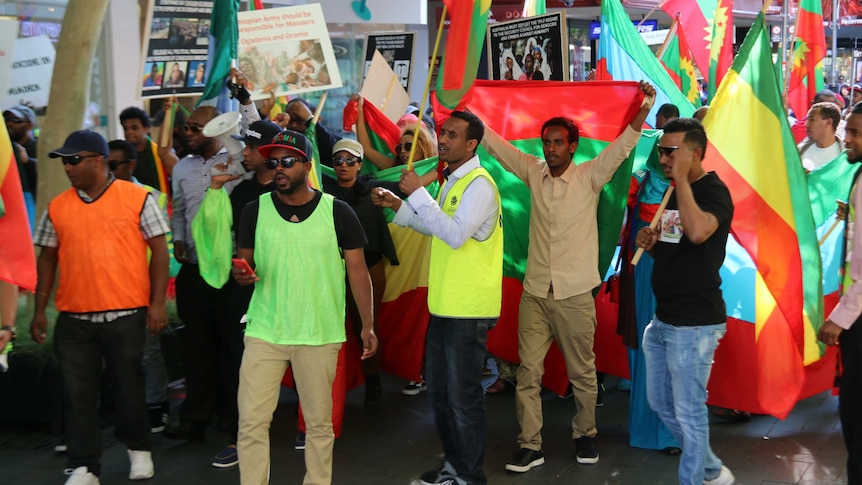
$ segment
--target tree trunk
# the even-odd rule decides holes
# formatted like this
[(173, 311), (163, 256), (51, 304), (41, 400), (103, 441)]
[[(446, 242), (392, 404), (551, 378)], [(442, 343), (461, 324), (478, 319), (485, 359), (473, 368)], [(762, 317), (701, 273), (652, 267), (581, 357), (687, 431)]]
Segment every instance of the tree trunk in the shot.
[(49, 152), (61, 146), (69, 134), (81, 128), (89, 92), (93, 58), (102, 28), (109, 0), (69, 0), (56, 50), (56, 57), (47, 110), (38, 144), (39, 164), (38, 190), (37, 194), (38, 206), (38, 214), (42, 214), (51, 199), (70, 186), (61, 163), (48, 157)]

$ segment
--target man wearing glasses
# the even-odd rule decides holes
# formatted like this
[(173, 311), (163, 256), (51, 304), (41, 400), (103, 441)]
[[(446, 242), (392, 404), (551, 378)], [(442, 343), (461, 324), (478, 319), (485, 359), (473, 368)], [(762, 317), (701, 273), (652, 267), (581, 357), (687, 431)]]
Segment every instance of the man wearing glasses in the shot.
[(335, 376), (338, 352), (346, 338), (344, 319), (346, 280), (358, 307), (362, 325), (363, 360), (373, 357), (377, 348), (377, 339), (374, 333), (370, 278), (366, 266), (363, 249), (367, 241), (356, 215), (346, 203), (308, 187), (308, 176), (311, 166), (307, 152), (308, 144), (304, 136), (288, 129), (259, 149), (269, 167), (275, 169), (275, 192), (262, 195), (244, 209), (237, 235), (238, 256), (254, 268), (254, 274), (234, 267), (234, 278), (242, 286), (254, 284), (254, 292), (248, 309), (238, 397), (240, 421), (238, 446), (241, 484), (268, 483), (270, 467), (269, 429), (278, 400), (280, 384), (288, 364), (292, 367), (307, 428), (305, 454), (306, 474), (304, 483), (331, 484), (334, 435), (332, 420), (332, 387)]
[(678, 475), (680, 484), (728, 485), (734, 483), (733, 474), (712, 451), (709, 442), (709, 421), (706, 403), (707, 385), (715, 351), (725, 332), (727, 313), (722, 295), (719, 271), (725, 257), (725, 249), (734, 208), (728, 189), (714, 172), (707, 172), (701, 165), (707, 145), (706, 133), (699, 121), (691, 118), (680, 118), (667, 124), (657, 147), (663, 172), (675, 187), (661, 216), (662, 224), (655, 228), (643, 227), (634, 243), (649, 252), (654, 259), (652, 284), (657, 303), (655, 316), (644, 332), (642, 345), (646, 364), (646, 392), (650, 406), (682, 446)]
[(107, 168), (108, 145), (99, 133), (79, 130), (69, 136), (62, 147), (49, 153), (51, 158), (61, 158), (72, 187), (52, 200), (37, 229), (34, 243), (42, 248), (38, 261), (39, 278), (36, 293), (36, 307), (31, 326), (32, 338), (40, 344), (45, 342), (47, 330), (46, 309), (59, 267), (59, 286), (54, 300), (59, 312), (55, 329), (54, 342), (63, 378), (68, 467), (73, 470), (67, 483), (98, 485), (100, 476), (101, 434), (98, 408), (100, 375), (104, 364), (111, 377), (117, 406), (116, 436), (127, 446), (131, 467), (129, 478), (135, 481), (154, 476), (143, 380), (142, 357), (146, 327), (150, 334), (157, 334), (167, 323), (165, 301), (168, 273), (168, 255), (165, 235), (169, 229), (154, 198), (142, 187), (115, 178)]
[[(205, 428), (211, 421), (215, 410), (222, 426), (230, 429), (237, 418), (235, 388), (232, 393), (224, 384), (236, 372), (235, 355), (236, 341), (242, 336), (239, 322), (230, 318), (231, 282), (219, 289), (213, 288), (202, 278), (192, 233), (192, 222), (199, 210), (205, 193), (211, 182), (211, 170), (215, 165), (228, 163), (229, 154), (216, 139), (203, 136), (203, 127), (220, 113), (216, 108), (206, 106), (195, 109), (184, 124), (190, 153), (174, 167), (172, 184), (173, 192), (173, 211), (171, 223), (173, 231), (175, 260), (183, 264), (176, 279), (177, 311), (186, 328), (181, 333), (186, 374), (187, 395), (180, 409), (180, 424), (166, 427), (165, 436), (171, 439), (199, 441), (205, 439)], [(226, 181), (224, 188), (229, 194), (241, 180)]]
[(564, 358), (576, 405), (576, 414), (572, 421), (572, 436), (575, 442), (577, 463), (594, 465), (600, 459), (594, 438), (597, 433), (595, 416), (598, 388), (593, 348), (596, 325), (595, 305), (592, 291), (601, 284), (598, 266), (598, 232), (596, 214), (600, 193), (638, 142), (641, 128), (655, 100), (655, 90), (648, 82), (640, 81), (640, 89), (644, 96), (643, 104), (624, 131), (594, 159), (577, 165), (572, 161), (579, 143), (579, 130), (572, 120), (559, 116), (545, 122), (541, 132), (544, 159), (522, 152), (492, 130), (488, 130), (482, 145), (508, 170), (525, 182), (531, 191), (530, 244), (522, 298), (520, 302), (518, 324), (520, 366), (517, 371), (516, 410), (521, 432), (517, 439), (520, 449), (505, 467), (508, 471), (523, 473), (544, 463), (541, 432), (543, 424), (542, 403), (540, 396), (545, 356), (553, 340), (557, 342)]

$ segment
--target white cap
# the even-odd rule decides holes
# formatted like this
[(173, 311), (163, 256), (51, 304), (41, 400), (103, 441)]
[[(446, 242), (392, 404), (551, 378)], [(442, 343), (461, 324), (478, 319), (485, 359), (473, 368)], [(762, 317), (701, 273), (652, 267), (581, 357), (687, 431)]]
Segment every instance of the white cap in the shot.
[(360, 158), (363, 158), (363, 148), (361, 144), (357, 141), (351, 139), (343, 138), (336, 143), (333, 147), (332, 152), (333, 154), (339, 151), (346, 151), (351, 154)]

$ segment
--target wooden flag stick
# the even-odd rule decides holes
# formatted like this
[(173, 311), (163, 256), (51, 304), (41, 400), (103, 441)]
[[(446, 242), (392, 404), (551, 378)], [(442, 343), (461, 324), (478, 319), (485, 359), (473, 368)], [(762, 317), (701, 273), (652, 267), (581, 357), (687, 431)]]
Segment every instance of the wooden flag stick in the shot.
[[(658, 225), (663, 212), (667, 205), (670, 197), (675, 187), (672, 184), (666, 191), (660, 204), (649, 226), (651, 229), (655, 229)], [(639, 247), (636, 251), (631, 261), (632, 266), (636, 266), (641, 258), (645, 248)]]
[(317, 123), (322, 112), (322, 110), (327, 98), (327, 91), (324, 91), (319, 101), (316, 109), (313, 115), (312, 119), (312, 123)]
[(827, 231), (819, 241), (817, 246), (822, 246), (826, 241), (834, 230), (839, 224), (842, 221), (846, 220), (847, 215), (848, 211), (848, 207), (847, 202), (840, 200), (836, 200), (837, 205), (836, 212), (836, 219), (832, 224)]
[(679, 18), (679, 14), (677, 14), (668, 30), (668, 34), (656, 54), (656, 58), (660, 61), (669, 45), (673, 35), (675, 35), (678, 28)]
[(407, 163), (407, 170), (413, 170), (413, 165), (415, 153), (419, 139), (419, 132), (421, 128), (422, 118), (424, 114), (427, 101), (428, 101), (430, 92), (431, 76), (437, 56), (444, 26), (447, 15), (447, 8), (444, 2), (433, 51), (429, 64), (429, 74), (426, 80), (424, 93), (421, 101), (417, 118), (418, 118), (414, 132), (414, 140), (411, 147)]

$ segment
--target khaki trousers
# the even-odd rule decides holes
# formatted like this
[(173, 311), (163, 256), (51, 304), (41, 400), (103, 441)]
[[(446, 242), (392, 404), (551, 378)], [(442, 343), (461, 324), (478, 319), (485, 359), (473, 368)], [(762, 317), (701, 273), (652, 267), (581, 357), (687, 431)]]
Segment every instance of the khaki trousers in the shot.
[(270, 452), (269, 431), (273, 413), (277, 405), (281, 381), (288, 364), (291, 364), (307, 428), (305, 456), (306, 473), (303, 485), (331, 485), (333, 448), (335, 439), (332, 424), (332, 385), (335, 377), (338, 351), (343, 344), (339, 343), (316, 346), (304, 345), (276, 345), (253, 337), (244, 337), (245, 347), (241, 365), (238, 398), (239, 420), (238, 453), (241, 483), (245, 485), (264, 485), (269, 482), (270, 464)]
[(541, 451), (542, 445), (541, 429), (543, 425), (542, 404), (540, 396), (545, 357), (553, 339), (557, 342), (565, 361), (568, 377), (573, 386), (576, 414), (572, 421), (573, 439), (585, 436), (594, 437), (596, 433), (595, 418), (595, 407), (597, 395), (595, 360), (593, 347), (596, 324), (594, 300), (590, 292), (555, 301), (550, 291), (546, 298), (537, 297), (524, 292), (520, 304), (518, 328), (520, 365), (517, 372), (516, 403), (517, 416), (521, 429), (518, 441), (520, 447)]

